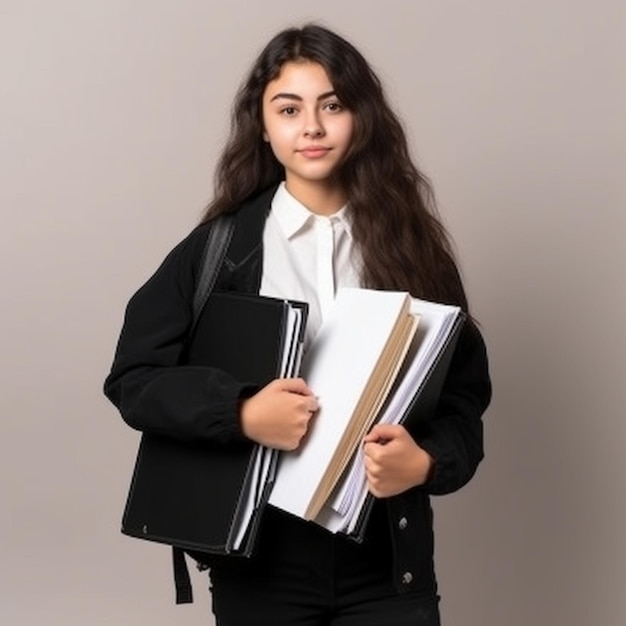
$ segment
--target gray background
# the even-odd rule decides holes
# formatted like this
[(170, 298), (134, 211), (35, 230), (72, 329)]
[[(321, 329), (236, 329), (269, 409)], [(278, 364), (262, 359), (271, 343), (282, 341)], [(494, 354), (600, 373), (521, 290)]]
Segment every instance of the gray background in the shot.
[(620, 626), (626, 622), (626, 555), (624, 357), (626, 352), (625, 85), (626, 4), (622, 0), (424, 1), (342, 3), (324, 0), (299, 8), (287, 1), (115, 0), (0, 0), (0, 255), (2, 373), (0, 455), (0, 623), (10, 625), (211, 624), (205, 578), (194, 574), (196, 605), (173, 607), (168, 549), (120, 536), (119, 523), (138, 439), (100, 395), (127, 299), (194, 224), (211, 192), (211, 172), (226, 132), (230, 103), (240, 78), (269, 36), (286, 25), (319, 18), (357, 44), (379, 72), (409, 131), (416, 159), (434, 181), (445, 222), (454, 234), (473, 306), (490, 347), (496, 397), (486, 417), (488, 457), (475, 481), (459, 494), (436, 500), (438, 565), (446, 624), (467, 626), (549, 624)]

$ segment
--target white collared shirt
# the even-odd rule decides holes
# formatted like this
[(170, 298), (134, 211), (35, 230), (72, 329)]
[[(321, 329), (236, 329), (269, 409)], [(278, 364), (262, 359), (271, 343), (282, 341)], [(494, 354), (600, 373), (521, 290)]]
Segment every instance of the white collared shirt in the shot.
[(346, 207), (328, 217), (314, 214), (288, 192), (283, 181), (274, 196), (263, 234), (263, 269), (260, 293), (267, 296), (304, 301), (310, 304), (305, 346), (309, 345), (327, 315), (339, 287), (359, 287), (360, 258), (353, 243)]

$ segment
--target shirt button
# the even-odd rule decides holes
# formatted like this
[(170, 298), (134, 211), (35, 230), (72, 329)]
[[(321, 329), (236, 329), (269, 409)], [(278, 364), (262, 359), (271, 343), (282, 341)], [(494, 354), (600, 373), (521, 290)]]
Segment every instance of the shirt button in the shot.
[(411, 572), (405, 572), (402, 577), (402, 582), (407, 585), (411, 583), (413, 579)]
[(398, 525), (399, 529), (404, 530), (408, 525), (408, 521), (406, 517), (403, 517), (399, 519)]

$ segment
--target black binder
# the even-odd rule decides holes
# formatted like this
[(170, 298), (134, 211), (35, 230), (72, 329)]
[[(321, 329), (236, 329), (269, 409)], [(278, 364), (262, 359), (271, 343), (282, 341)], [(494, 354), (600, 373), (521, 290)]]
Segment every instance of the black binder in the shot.
[[(261, 513), (270, 491), (276, 462), (276, 453), (247, 441), (227, 446), (203, 442), (189, 442), (143, 433), (122, 521), (122, 532), (127, 535), (167, 544), (193, 552), (250, 555)], [(253, 295), (226, 293), (212, 293), (199, 318), (189, 345), (187, 363), (220, 368), (241, 381), (263, 386), (276, 377), (297, 375), (308, 311), (307, 304)], [(255, 485), (254, 460), (261, 452), (269, 454), (269, 471), (264, 484)], [(237, 536), (249, 496), (254, 502), (243, 537)], [(301, 321), (296, 335), (293, 339), (288, 335), (289, 321), (295, 317)]]

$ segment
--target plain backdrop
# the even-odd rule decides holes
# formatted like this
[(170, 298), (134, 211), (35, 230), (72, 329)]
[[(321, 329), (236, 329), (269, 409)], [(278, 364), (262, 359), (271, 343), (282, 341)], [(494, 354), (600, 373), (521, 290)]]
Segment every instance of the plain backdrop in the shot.
[(625, 379), (626, 331), (626, 134), (626, 4), (621, 0), (487, 0), (319, 2), (163, 0), (0, 0), (0, 341), (2, 363), (0, 409), (0, 623), (12, 626), (213, 624), (205, 575), (194, 573), (195, 605), (174, 607), (168, 548), (123, 537), (118, 530), (138, 439), (101, 394), (128, 298), (150, 275), (168, 251), (193, 227), (211, 194), (212, 171), (227, 130), (230, 103), (242, 76), (267, 39), (284, 26), (317, 19), (352, 40), (378, 71), (408, 131), (415, 159), (434, 182), (443, 219), (454, 237), (470, 297), (489, 346), (496, 396), (485, 418), (487, 457), (474, 481), (458, 494), (436, 499), (437, 560), (445, 626), (527, 625), (620, 626), (626, 622)]

